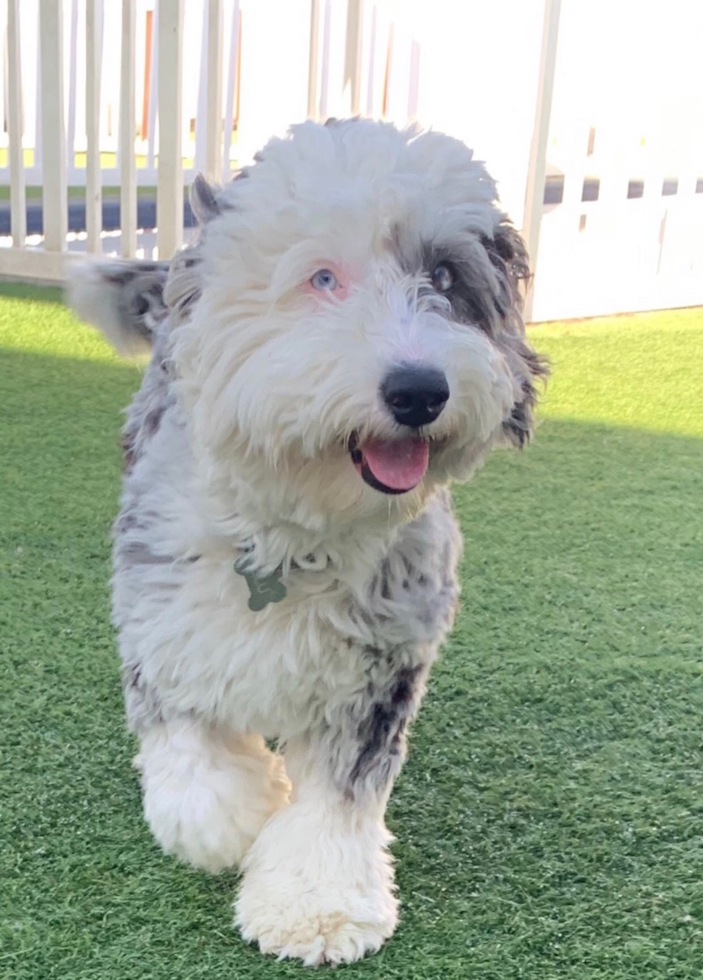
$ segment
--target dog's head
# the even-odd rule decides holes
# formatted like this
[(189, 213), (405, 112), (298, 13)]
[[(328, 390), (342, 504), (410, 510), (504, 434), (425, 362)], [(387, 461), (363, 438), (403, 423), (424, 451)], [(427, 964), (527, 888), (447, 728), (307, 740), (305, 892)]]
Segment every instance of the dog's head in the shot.
[[(389, 124), (356, 120), (324, 126), (309, 122), (293, 128), (288, 138), (272, 140), (238, 179), (216, 193), (199, 183), (195, 196), (208, 223), (197, 250), (199, 289), (193, 294), (194, 257), (188, 261), (188, 301), (173, 353), (191, 418), (194, 445), (222, 481), (271, 487), (271, 501), (291, 514), (299, 507), (337, 518), (412, 513), (435, 485), (467, 477), (494, 444), (503, 438), (521, 447), (532, 430), (536, 380), (546, 374), (545, 364), (526, 341), (521, 315), (521, 286), (529, 274), (524, 244), (497, 205), (496, 186), (483, 166), (459, 141), (433, 132), (399, 131)], [(176, 263), (166, 296), (179, 297), (179, 267)]]

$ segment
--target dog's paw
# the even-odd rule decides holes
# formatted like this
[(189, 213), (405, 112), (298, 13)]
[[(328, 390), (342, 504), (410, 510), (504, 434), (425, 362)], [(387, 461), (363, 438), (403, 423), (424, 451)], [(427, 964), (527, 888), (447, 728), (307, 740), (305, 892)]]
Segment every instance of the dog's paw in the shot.
[(310, 966), (326, 963), (337, 964), (352, 962), (377, 949), (394, 933), (398, 915), (398, 904), (394, 894), (392, 864), (385, 848), (390, 837), (381, 822), (371, 821), (352, 827), (346, 819), (295, 803), (274, 816), (262, 830), (244, 863), (245, 874), (236, 906), (236, 922), (244, 939), (257, 942), (262, 952), (284, 958), (295, 958)]
[(165, 851), (192, 865), (214, 873), (240, 864), (261, 828), (275, 811), (287, 805), (290, 787), (281, 760), (266, 749), (262, 740), (252, 736), (240, 737), (232, 747), (210, 741), (199, 731), (167, 731), (163, 728), (142, 739), (141, 751), (134, 764), (142, 771), (145, 817), (155, 838)]
[(329, 882), (325, 888), (311, 881), (273, 880), (278, 876), (272, 875), (267, 883), (249, 875), (245, 878), (236, 907), (236, 921), (244, 940), (257, 942), (262, 953), (302, 960), (306, 966), (349, 963), (378, 950), (394, 931), (397, 921), (397, 902), (390, 891), (370, 897), (348, 892), (343, 882)]
[(232, 797), (227, 786), (206, 785), (202, 783), (195, 785), (170, 787), (162, 784), (156, 792), (150, 786), (146, 788), (144, 796), (144, 815), (154, 837), (164, 851), (193, 866), (214, 873), (239, 865), (255, 836), (245, 831), (241, 825), (238, 801)]

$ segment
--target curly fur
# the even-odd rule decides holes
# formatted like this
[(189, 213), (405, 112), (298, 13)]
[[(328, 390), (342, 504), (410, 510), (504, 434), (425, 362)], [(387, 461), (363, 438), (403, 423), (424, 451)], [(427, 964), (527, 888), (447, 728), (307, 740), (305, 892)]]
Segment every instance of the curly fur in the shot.
[[(267, 145), (241, 177), (220, 190), (197, 181), (192, 199), (203, 224), (200, 240), (172, 261), (165, 286), (162, 266), (125, 263), (94, 268), (73, 284), (73, 304), (126, 349), (134, 337), (150, 336), (154, 353), (124, 431), (126, 470), (121, 512), (115, 527), (113, 611), (119, 636), (128, 722), (139, 738), (145, 815), (164, 849), (210, 870), (240, 863), (245, 873), (236, 909), (241, 932), (267, 952), (315, 963), (351, 961), (379, 947), (395, 928), (397, 907), (383, 814), (437, 650), (451, 627), (458, 599), (459, 536), (446, 486), (469, 477), (494, 445), (504, 440), (521, 446), (532, 432), (536, 385), (547, 369), (525, 338), (519, 290), (528, 273), (525, 246), (498, 207), (494, 181), (464, 145), (448, 137), (364, 121), (305, 124)], [(429, 365), (447, 378), (450, 396), (443, 411), (418, 434), (430, 442), (429, 468), (416, 486), (390, 497), (364, 482), (350, 459), (350, 447), (369, 439), (396, 440), (403, 434), (378, 393), (389, 370), (398, 365)], [(252, 613), (245, 581), (232, 566), (244, 554), (253, 574), (278, 578), (288, 591), (285, 600)], [(339, 284), (325, 294), (307, 285), (318, 268), (335, 269)], [(452, 268), (453, 287), (442, 295), (432, 287), (432, 269), (440, 262)], [(279, 753), (267, 748), (263, 739), (278, 739)]]

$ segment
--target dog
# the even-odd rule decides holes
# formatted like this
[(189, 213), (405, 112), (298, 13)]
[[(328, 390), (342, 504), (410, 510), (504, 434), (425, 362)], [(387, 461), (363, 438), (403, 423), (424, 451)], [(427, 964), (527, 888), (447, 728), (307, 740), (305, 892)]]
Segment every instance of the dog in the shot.
[(198, 177), (190, 196), (201, 226), (197, 240), (169, 262), (115, 261), (82, 266), (74, 274), (69, 299), (80, 317), (98, 326), (125, 353), (147, 346), (153, 353), (122, 433), (125, 465), (122, 507), (114, 529), (113, 619), (118, 631), (128, 727), (136, 734), (145, 819), (164, 851), (209, 872), (238, 866), (244, 874), (234, 909), (242, 936), (265, 952), (311, 964), (351, 962), (381, 947), (395, 929), (399, 911), (383, 811), (404, 760), (408, 728), (422, 700), (431, 664), (452, 625), (460, 592), (456, 569), (462, 546), (447, 487), (468, 479), (499, 442), (522, 447), (530, 438), (537, 395), (548, 366), (527, 341), (520, 310), (529, 265), (523, 242), (499, 207), (495, 183), (465, 144), (440, 133), (356, 119), (296, 125), (285, 138), (275, 138), (225, 188), (212, 187)]

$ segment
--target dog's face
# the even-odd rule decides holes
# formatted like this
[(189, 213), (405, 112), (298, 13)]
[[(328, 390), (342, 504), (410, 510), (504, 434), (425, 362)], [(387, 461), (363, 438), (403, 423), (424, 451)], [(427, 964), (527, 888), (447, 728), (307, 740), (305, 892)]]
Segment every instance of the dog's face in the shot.
[[(530, 433), (536, 378), (546, 369), (525, 341), (520, 312), (519, 280), (528, 274), (523, 243), (496, 207), (495, 184), (463, 144), (440, 134), (401, 133), (387, 124), (353, 121), (324, 126), (308, 122), (294, 129), (289, 139), (272, 141), (242, 176), (212, 198), (200, 184), (201, 210), (211, 216), (198, 249), (199, 294), (177, 336), (175, 356), (192, 416), (194, 441), (223, 478), (265, 480), (279, 488), (277, 505), (304, 506), (336, 518), (412, 513), (435, 485), (467, 477), (501, 435), (521, 445)], [(170, 291), (178, 293), (177, 270)]]

